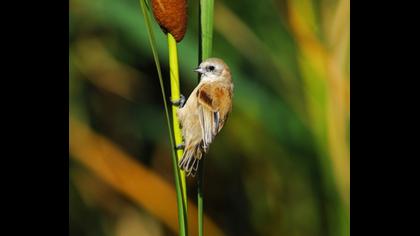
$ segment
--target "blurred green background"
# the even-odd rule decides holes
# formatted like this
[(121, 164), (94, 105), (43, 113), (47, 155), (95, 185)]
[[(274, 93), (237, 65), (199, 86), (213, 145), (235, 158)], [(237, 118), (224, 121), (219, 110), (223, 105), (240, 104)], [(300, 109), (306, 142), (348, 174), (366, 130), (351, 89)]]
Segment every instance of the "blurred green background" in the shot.
[[(323, 0), (258, 1), (246, 0), (215, 0), (213, 55), (224, 59), (231, 69), (235, 86), (233, 110), (225, 126), (211, 147), (206, 159), (204, 196), (204, 211), (210, 223), (205, 223), (205, 231), (216, 227), (223, 235), (292, 235), (337, 236), (350, 234), (350, 153), (349, 148), (350, 104), (349, 1)], [(70, 235), (175, 235), (176, 220), (173, 196), (165, 193), (174, 187), (168, 136), (159, 84), (143, 18), (138, 0), (70, 0), (69, 31), (70, 114), (69, 189)], [(190, 1), (188, 26), (186, 36), (178, 45), (180, 69), (181, 91), (187, 97), (197, 84), (197, 76), (192, 70), (198, 65), (198, 1)], [(166, 37), (153, 21), (167, 91), (169, 95), (168, 55)], [(191, 202), (196, 204), (196, 188), (194, 180), (188, 179), (188, 194)]]

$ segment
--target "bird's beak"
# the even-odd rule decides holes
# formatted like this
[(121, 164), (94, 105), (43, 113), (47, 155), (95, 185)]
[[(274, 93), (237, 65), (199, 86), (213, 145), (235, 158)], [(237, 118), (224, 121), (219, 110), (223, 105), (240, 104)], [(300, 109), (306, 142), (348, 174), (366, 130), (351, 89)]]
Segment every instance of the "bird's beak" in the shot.
[(205, 73), (205, 70), (203, 68), (199, 67), (197, 68), (193, 71), (200, 73), (201, 74)]

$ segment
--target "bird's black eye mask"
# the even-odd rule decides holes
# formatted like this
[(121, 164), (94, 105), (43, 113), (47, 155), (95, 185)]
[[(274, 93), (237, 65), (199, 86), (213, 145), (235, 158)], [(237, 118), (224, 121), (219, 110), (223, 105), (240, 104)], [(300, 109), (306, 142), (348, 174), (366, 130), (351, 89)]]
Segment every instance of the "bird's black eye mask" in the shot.
[(208, 72), (213, 72), (215, 69), (215, 67), (211, 65), (209, 66), (207, 66), (206, 69)]

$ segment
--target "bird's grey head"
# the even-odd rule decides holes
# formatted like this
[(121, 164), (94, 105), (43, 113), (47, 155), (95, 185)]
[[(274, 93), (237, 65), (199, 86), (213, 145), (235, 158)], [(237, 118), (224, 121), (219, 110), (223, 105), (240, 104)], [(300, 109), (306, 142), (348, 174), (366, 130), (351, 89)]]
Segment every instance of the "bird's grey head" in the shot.
[(209, 58), (205, 60), (204, 60), (195, 71), (201, 74), (201, 78), (204, 79), (215, 80), (229, 77), (230, 80), (230, 71), (228, 67), (221, 59), (215, 58)]

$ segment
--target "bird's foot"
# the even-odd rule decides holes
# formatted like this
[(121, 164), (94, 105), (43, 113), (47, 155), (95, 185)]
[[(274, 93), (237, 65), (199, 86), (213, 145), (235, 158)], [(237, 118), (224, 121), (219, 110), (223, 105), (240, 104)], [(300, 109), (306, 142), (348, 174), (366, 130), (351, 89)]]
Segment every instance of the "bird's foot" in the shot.
[(175, 146), (175, 150), (184, 150), (185, 146), (185, 145), (186, 144), (183, 143), (179, 144)]
[(172, 105), (177, 106), (181, 108), (185, 105), (185, 96), (181, 94), (180, 97), (180, 99), (176, 100), (171, 100)]

